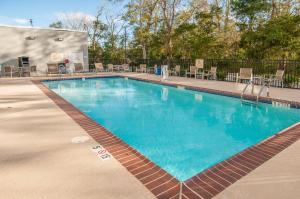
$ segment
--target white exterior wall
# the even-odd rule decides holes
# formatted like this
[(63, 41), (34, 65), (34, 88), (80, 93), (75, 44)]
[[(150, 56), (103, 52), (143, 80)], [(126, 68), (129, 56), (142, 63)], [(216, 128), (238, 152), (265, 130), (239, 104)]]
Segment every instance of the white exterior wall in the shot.
[[(38, 74), (45, 74), (47, 70), (47, 63), (63, 62), (66, 58), (70, 60), (70, 64), (75, 63), (82, 63), (86, 72), (88, 69), (88, 36), (86, 32), (52, 29), (18, 27), (0, 26), (0, 62), (1, 66), (10, 65), (18, 66), (18, 57), (25, 56), (30, 58), (30, 65), (36, 65)], [(35, 40), (28, 40), (27, 37), (35, 37)], [(57, 41), (58, 38), (62, 38), (64, 41)]]

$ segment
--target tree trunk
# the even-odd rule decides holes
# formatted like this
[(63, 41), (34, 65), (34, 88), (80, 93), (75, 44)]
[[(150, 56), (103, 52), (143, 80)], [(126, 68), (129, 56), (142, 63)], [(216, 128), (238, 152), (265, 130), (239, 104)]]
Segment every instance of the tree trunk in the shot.
[(146, 60), (147, 58), (146, 46), (143, 44), (142, 47), (143, 59)]
[(216, 5), (215, 16), (217, 21), (216, 22), (218, 31), (220, 32), (221, 30), (221, 17), (218, 11), (218, 10), (220, 6), (219, 5), (219, 1), (217, 0), (215, 0), (215, 7)]
[(168, 63), (166, 63), (170, 66), (172, 58), (172, 52), (173, 54), (172, 49), (172, 45), (171, 32), (169, 32), (167, 36), (166, 48), (167, 60)]
[(277, 16), (278, 15), (277, 10), (277, 5), (276, 0), (272, 0), (271, 5), (272, 6), (271, 13), (271, 18), (273, 18)]
[(226, 0), (226, 4), (225, 17), (224, 26), (224, 30), (227, 31), (228, 29), (228, 25), (230, 12), (231, 6), (231, 0)]

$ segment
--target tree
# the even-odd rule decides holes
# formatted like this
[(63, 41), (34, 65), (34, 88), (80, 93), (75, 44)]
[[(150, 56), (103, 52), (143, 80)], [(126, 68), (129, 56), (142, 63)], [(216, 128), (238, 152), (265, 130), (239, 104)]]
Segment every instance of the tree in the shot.
[(49, 25), (50, 28), (61, 29), (63, 28), (63, 25), (61, 21), (57, 21), (52, 23)]
[(142, 51), (142, 55), (143, 59), (147, 59), (148, 55), (147, 57), (148, 52), (146, 51), (150, 51), (149, 46), (150, 48), (150, 38), (155, 31), (156, 27), (158, 23), (158, 4), (159, 0), (133, 0), (127, 5), (128, 9), (124, 17), (124, 19), (128, 21), (130, 25), (134, 26), (134, 35), (136, 40), (137, 46), (137, 47), (141, 47)]
[[(133, 59), (167, 59), (170, 64), (173, 58), (232, 58), (255, 59), (300, 59), (299, 13), (299, 0), (174, 0), (130, 0), (125, 9), (125, 13), (117, 16), (103, 15), (103, 9), (98, 9), (97, 13), (93, 16), (82, 13), (61, 13), (56, 21), (50, 25), (54, 28), (66, 28), (87, 31), (89, 38), (89, 53), (92, 58), (120, 59), (124, 57), (124, 43), (126, 38), (127, 49), (126, 57)], [(112, 4), (123, 0), (111, 0)], [(123, 35), (125, 26), (128, 34)]]
[(102, 8), (100, 9), (98, 9), (97, 13), (92, 22), (93, 23), (90, 23), (86, 24), (86, 29), (88, 33), (92, 48), (92, 50), (96, 51), (96, 48), (100, 46), (99, 44), (100, 40), (104, 38), (104, 33), (107, 29), (106, 23), (105, 25), (100, 19), (102, 15)]
[(79, 12), (71, 12), (69, 13), (59, 13), (58, 16), (58, 22), (59, 20), (62, 24), (64, 28), (81, 31), (86, 31), (88, 27), (92, 26), (94, 19), (95, 19), (94, 16)]
[(231, 5), (231, 0), (226, 0), (225, 14), (224, 27), (225, 31), (227, 31), (229, 20)]
[(120, 34), (124, 27), (124, 23), (121, 19), (121, 18), (117, 16), (118, 17), (110, 16), (106, 16), (106, 27), (104, 47), (105, 52), (104, 53), (104, 57), (108, 59), (119, 59), (123, 56), (122, 49), (118, 46), (120, 39)]
[(161, 10), (162, 16), (162, 25), (163, 23), (162, 29), (164, 33), (164, 43), (165, 53), (167, 57), (169, 63), (173, 56), (173, 50), (172, 35), (174, 30), (176, 19), (176, 18), (178, 15), (178, 6), (180, 5), (181, 1), (182, 0), (161, 0), (160, 3)]
[(256, 32), (249, 32), (243, 35), (241, 43), (242, 47), (246, 49), (247, 56), (253, 58), (271, 58), (275, 59), (277, 58), (288, 59), (286, 58), (294, 59), (300, 56), (300, 51), (299, 49), (300, 45), (300, 15), (283, 15), (278, 17), (270, 19), (264, 26), (259, 27)]
[(188, 22), (181, 24), (175, 29), (175, 33), (173, 37), (173, 40), (175, 55), (178, 58), (197, 58), (206, 56), (210, 52), (212, 46), (216, 40), (214, 36), (214, 32), (216, 29), (216, 25), (213, 20), (213, 16), (212, 12), (208, 11), (199, 12), (195, 13), (194, 20), (193, 22)]
[(238, 21), (238, 24), (241, 30), (254, 30), (259, 24), (259, 19), (264, 18), (270, 9), (270, 2), (267, 0), (233, 0), (232, 3), (232, 9), (235, 16)]

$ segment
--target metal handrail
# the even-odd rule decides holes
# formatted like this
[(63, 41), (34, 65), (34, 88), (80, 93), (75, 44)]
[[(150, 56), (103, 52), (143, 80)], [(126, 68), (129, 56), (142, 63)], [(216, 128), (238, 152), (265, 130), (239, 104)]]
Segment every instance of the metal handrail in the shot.
[(269, 81), (265, 82), (267, 81), (264, 81), (263, 85), (260, 90), (257, 96), (256, 95), (256, 100), (258, 103), (259, 99), (259, 98), (265, 89), (267, 89), (267, 97), (269, 97), (269, 89), (270, 85)]
[(244, 95), (246, 91), (250, 84), (252, 87), (252, 94), (253, 92), (254, 86), (252, 80), (250, 80), (244, 88), (241, 94), (241, 100), (243, 100), (243, 95)]

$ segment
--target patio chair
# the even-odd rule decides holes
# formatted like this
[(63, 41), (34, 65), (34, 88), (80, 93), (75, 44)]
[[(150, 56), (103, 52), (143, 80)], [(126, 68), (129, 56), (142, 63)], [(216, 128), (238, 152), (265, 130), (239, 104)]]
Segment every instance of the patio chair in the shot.
[(252, 81), (253, 79), (253, 72), (252, 74), (253, 69), (251, 68), (240, 68), (240, 72), (238, 73), (236, 78), (236, 82), (240, 82), (240, 80), (245, 80)]
[(149, 67), (147, 70), (147, 73), (150, 73), (155, 74), (157, 70), (157, 66), (156, 63), (153, 67)]
[(217, 78), (217, 67), (211, 67), (210, 71), (206, 72), (208, 73), (203, 72), (203, 78), (206, 77), (207, 79), (211, 79), (216, 80)]
[(93, 64), (95, 65), (95, 72), (105, 72), (105, 70), (102, 63), (97, 63)]
[(204, 60), (202, 59), (196, 59), (195, 62), (196, 71), (195, 73), (195, 77), (196, 79), (198, 75), (199, 76), (200, 75), (203, 79), (204, 69), (203, 71), (204, 67)]
[(280, 84), (282, 88), (284, 85), (284, 80), (283, 76), (284, 78), (284, 72), (286, 71), (282, 70), (277, 70), (275, 75), (271, 76), (269, 79), (270, 84), (273, 85), (278, 86), (276, 85)]
[(30, 65), (30, 72), (35, 73), (37, 72), (37, 66), (36, 65), (32, 65), (31, 67)]
[(180, 76), (180, 65), (176, 65), (174, 69), (173, 67), (173, 70), (170, 71), (170, 74), (173, 76)]
[(122, 71), (123, 69), (123, 65), (115, 64), (117, 65), (113, 65), (113, 71), (118, 72)]
[(109, 64), (107, 65), (108, 69), (107, 68), (108, 72), (114, 72), (114, 68), (113, 64)]
[(29, 66), (24, 67), (26, 66), (24, 66), (19, 68), (20, 72), (19, 70), (20, 74), (20, 76), (25, 77), (29, 77), (31, 73), (31, 67)]
[(131, 72), (129, 65), (130, 64), (123, 64), (122, 66), (122, 70), (125, 72)]
[(58, 64), (54, 63), (48, 63), (47, 66), (47, 75), (52, 74), (58, 74), (59, 72)]
[(15, 67), (11, 65), (6, 65), (8, 66), (3, 66), (2, 75), (5, 77), (9, 76), (10, 77), (19, 76), (19, 74), (18, 69), (17, 71)]
[(197, 71), (197, 70), (196, 66), (190, 66), (189, 70), (186, 70), (185, 73), (186, 78), (187, 77), (189, 77), (187, 76), (192, 77), (193, 74), (196, 79)]
[(139, 68), (137, 68), (136, 72), (145, 73), (147, 73), (147, 65), (145, 64), (140, 64)]
[(82, 63), (74, 63), (75, 74), (76, 73), (83, 73), (84, 72), (83, 65)]
[(37, 75), (37, 66), (36, 65), (32, 65), (31, 67), (30, 65), (30, 76)]

